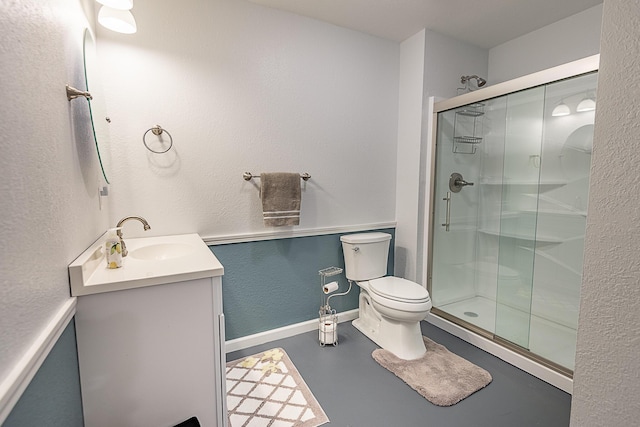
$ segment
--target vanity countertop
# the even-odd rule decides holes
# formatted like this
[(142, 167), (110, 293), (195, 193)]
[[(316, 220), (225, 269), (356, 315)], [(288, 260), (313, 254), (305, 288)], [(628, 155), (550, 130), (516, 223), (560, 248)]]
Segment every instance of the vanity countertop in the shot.
[(191, 234), (137, 238), (124, 238), (129, 254), (123, 258), (123, 267), (115, 269), (107, 269), (105, 257), (105, 233), (74, 261), (69, 266), (69, 272), (72, 296), (78, 296), (178, 282), (224, 275), (224, 268), (198, 234)]

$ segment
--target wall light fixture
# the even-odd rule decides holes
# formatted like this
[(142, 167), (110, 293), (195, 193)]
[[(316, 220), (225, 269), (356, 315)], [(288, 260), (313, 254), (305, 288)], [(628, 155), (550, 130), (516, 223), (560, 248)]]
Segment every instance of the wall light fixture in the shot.
[(132, 34), (137, 31), (137, 27), (135, 19), (130, 10), (133, 6), (133, 0), (95, 0), (102, 5), (98, 14), (98, 22), (104, 27), (116, 32), (127, 34)]
[(581, 100), (576, 109), (577, 112), (584, 112), (591, 111), (595, 110), (596, 106), (596, 103), (594, 99), (590, 97), (585, 97), (585, 98)]
[(553, 110), (552, 112), (552, 116), (556, 117), (569, 115), (571, 113), (570, 108), (563, 102), (565, 101), (561, 101), (561, 103), (556, 106)]

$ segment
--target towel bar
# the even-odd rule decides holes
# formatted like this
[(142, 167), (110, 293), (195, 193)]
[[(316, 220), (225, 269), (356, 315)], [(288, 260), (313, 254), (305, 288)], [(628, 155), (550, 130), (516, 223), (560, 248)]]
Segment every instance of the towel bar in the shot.
[[(260, 175), (253, 175), (252, 173), (248, 172), (244, 172), (243, 174), (243, 178), (245, 181), (249, 181), (253, 178), (260, 178)], [(311, 175), (307, 173), (302, 173), (304, 174), (300, 174), (300, 178), (304, 180), (304, 181), (308, 181), (311, 177)]]

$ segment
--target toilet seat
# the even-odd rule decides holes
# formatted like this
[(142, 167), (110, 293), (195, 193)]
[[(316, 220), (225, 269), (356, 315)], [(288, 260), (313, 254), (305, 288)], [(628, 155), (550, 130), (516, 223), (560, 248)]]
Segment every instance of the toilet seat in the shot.
[(373, 293), (385, 298), (404, 303), (422, 303), (430, 300), (429, 294), (426, 289), (414, 282), (402, 278), (390, 276), (386, 276), (381, 278), (375, 279), (369, 281), (369, 288)]
[(428, 291), (416, 283), (405, 279), (389, 276), (368, 281), (369, 295), (375, 303), (393, 310), (416, 313), (427, 312), (432, 306)]

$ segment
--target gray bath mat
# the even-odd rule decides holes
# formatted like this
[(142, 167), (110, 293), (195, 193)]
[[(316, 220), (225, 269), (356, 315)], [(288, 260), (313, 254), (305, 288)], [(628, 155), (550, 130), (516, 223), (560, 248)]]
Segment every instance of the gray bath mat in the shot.
[(423, 336), (427, 352), (421, 358), (410, 360), (400, 359), (387, 350), (375, 349), (371, 356), (381, 365), (393, 373), (433, 404), (440, 406), (449, 406), (453, 405), (486, 386), (492, 381), (491, 375), (485, 370), (449, 351), (443, 346)]

